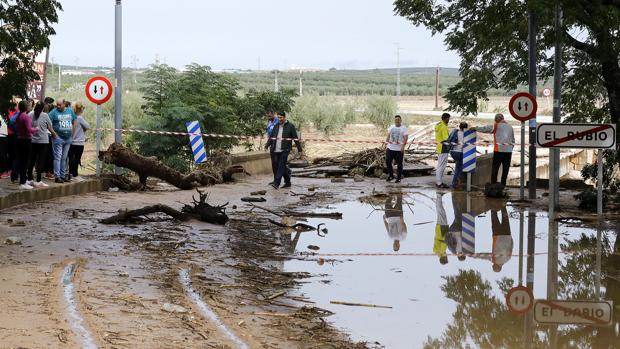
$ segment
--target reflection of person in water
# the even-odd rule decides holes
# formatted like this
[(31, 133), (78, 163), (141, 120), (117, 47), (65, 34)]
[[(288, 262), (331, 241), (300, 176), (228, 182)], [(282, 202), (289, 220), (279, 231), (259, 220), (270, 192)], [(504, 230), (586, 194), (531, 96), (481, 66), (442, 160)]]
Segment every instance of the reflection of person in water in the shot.
[(448, 232), (448, 226), (446, 214), (443, 204), (442, 199), (443, 193), (437, 193), (436, 200), (436, 205), (437, 221), (435, 231), (435, 236), (433, 248), (433, 252), (438, 256), (441, 264), (448, 264), (448, 258), (446, 252), (447, 247), (446, 242), (446, 236)]
[(404, 221), (403, 208), (403, 201), (402, 194), (399, 193), (395, 195), (387, 198), (385, 204), (385, 213), (383, 217), (384, 222), (388, 236), (393, 240), (393, 251), (399, 251), (400, 247), (400, 242), (406, 239), (407, 233), (407, 227)]
[(463, 198), (456, 193), (452, 193), (452, 201), (454, 213), (455, 217), (453, 223), (449, 226), (446, 242), (449, 249), (453, 254), (457, 255), (457, 257), (460, 261), (464, 261), (466, 257), (463, 251), (462, 236), (462, 214), (465, 208), (466, 202)]
[(493, 239), (492, 252), (491, 260), (493, 264), (493, 271), (498, 272), (502, 271), (502, 266), (511, 258), (513, 247), (513, 240), (511, 234), (507, 209), (504, 206), (501, 210), (502, 219), (501, 224), (498, 218), (497, 211), (493, 210), (491, 215)]

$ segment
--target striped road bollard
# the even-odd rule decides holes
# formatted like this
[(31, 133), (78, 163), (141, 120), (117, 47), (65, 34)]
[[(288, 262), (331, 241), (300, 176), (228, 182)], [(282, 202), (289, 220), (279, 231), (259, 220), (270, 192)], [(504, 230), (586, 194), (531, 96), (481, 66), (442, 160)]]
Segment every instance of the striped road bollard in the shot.
[(471, 130), (464, 130), (463, 147), (463, 170), (467, 175), (467, 191), (470, 192), (471, 190), (471, 176), (474, 171), (475, 173), (476, 165), (476, 145), (475, 145), (477, 137), (475, 131)]
[(189, 139), (196, 165), (197, 164), (205, 163), (207, 159), (206, 150), (203, 142), (201, 129), (198, 121), (193, 121), (185, 123), (189, 134)]

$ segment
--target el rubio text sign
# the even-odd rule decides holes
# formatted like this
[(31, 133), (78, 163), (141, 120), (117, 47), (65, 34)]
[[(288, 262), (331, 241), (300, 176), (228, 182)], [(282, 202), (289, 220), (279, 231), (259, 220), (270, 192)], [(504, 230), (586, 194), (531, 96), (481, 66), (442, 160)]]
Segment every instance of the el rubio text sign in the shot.
[(537, 132), (537, 144), (542, 147), (567, 148), (585, 148), (608, 149), (615, 148), (616, 144), (616, 127), (612, 124), (574, 124), (552, 123), (547, 123), (538, 125)]
[(534, 307), (534, 320), (540, 324), (579, 324), (605, 326), (611, 326), (613, 310), (613, 302), (609, 301), (577, 301), (555, 300), (536, 300)]

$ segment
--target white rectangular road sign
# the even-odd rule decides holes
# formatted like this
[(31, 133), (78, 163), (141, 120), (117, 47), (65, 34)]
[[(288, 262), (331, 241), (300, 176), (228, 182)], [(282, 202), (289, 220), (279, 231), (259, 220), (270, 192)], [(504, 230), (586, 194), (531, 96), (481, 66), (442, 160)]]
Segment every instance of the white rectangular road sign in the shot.
[(613, 301), (576, 301), (554, 300), (536, 300), (534, 307), (534, 317), (535, 321), (541, 324), (581, 324), (601, 326), (607, 326), (611, 325), (613, 308)]
[(545, 123), (539, 125), (537, 129), (537, 144), (542, 147), (567, 148), (585, 148), (608, 149), (615, 148), (616, 144), (616, 126), (612, 124), (574, 124), (552, 123)]

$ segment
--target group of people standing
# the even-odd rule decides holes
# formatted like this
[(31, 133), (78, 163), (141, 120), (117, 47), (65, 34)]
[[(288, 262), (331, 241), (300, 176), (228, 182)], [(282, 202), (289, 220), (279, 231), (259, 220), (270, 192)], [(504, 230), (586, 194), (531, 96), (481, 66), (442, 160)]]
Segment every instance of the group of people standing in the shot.
[[(19, 189), (27, 190), (49, 186), (43, 181), (44, 174), (47, 179), (53, 179), (57, 184), (81, 179), (78, 175), (78, 168), (81, 162), (85, 141), (85, 133), (90, 127), (88, 122), (81, 116), (85, 108), (83, 104), (78, 102), (72, 106), (70, 102), (63, 99), (55, 100), (47, 96), (44, 101), (22, 100), (9, 110), (7, 119), (0, 119), (0, 178), (10, 178), (12, 183), (19, 183)], [(36, 179), (34, 175), (36, 170)]]
[[(500, 167), (502, 168), (501, 185), (506, 185), (509, 170), (515, 141), (513, 128), (504, 119), (502, 114), (495, 115), (494, 125), (479, 127), (471, 127), (465, 122), (461, 122), (457, 128), (450, 130), (448, 125), (451, 117), (449, 113), (443, 113), (440, 121), (435, 126), (435, 132), (436, 150), (438, 155), (436, 173), (436, 187), (457, 189), (461, 188), (463, 169), (463, 155), (464, 135), (467, 130), (493, 134), (494, 140), (494, 150), (491, 179), (491, 183), (496, 183)], [(405, 149), (409, 136), (407, 127), (402, 124), (402, 118), (399, 114), (394, 119), (394, 125), (389, 128), (386, 140), (386, 155), (387, 181), (389, 182), (395, 179), (396, 183), (401, 182), (403, 175), (403, 165)], [(448, 156), (452, 157), (455, 163), (454, 175), (450, 186), (443, 183), (443, 177), (448, 161)], [(393, 165), (395, 161), (397, 165), (397, 174), (394, 178)]]

